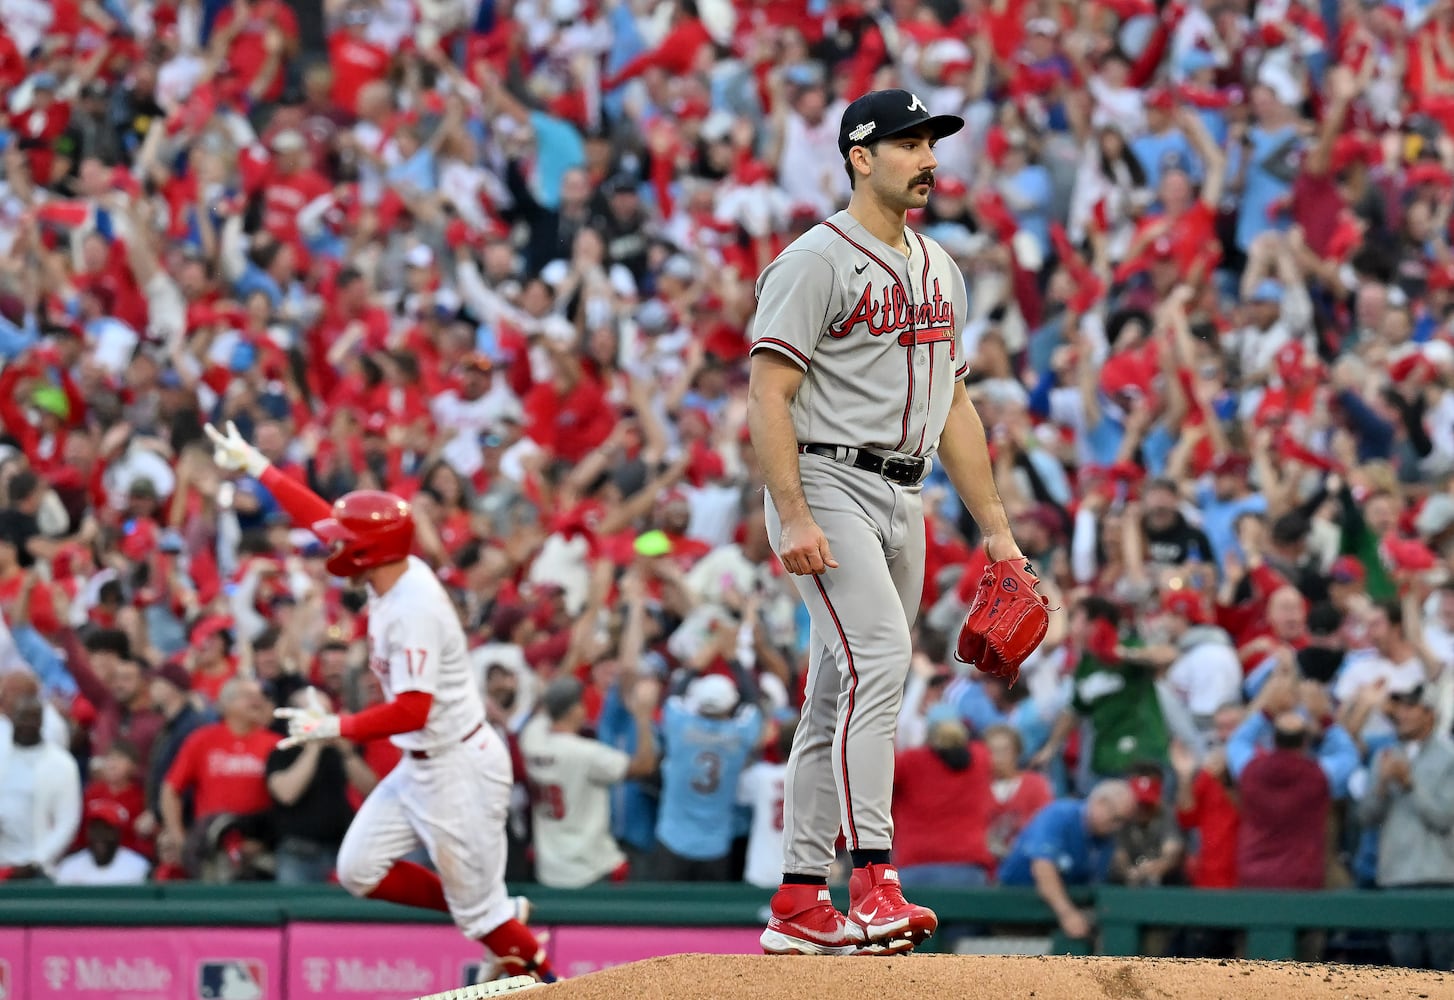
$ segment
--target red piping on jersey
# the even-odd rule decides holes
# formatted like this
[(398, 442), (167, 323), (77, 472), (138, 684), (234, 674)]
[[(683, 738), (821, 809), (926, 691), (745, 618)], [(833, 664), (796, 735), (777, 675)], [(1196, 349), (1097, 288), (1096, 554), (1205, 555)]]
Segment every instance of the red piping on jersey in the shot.
[(340, 736), (355, 741), (364, 741), (417, 731), (425, 727), (433, 702), (433, 695), (423, 691), (405, 691), (399, 693), (388, 703), (371, 706), (355, 714), (343, 716), (340, 721)]
[(898, 273), (880, 258), (861, 244), (849, 237), (835, 225), (825, 220), (824, 225), (831, 229), (841, 237), (876, 263), (893, 278), (894, 282), (907, 294), (907, 289), (903, 289), (903, 283)]
[[(934, 341), (929, 341), (930, 351), (929, 381), (926, 387), (925, 418), (915, 455), (921, 455), (928, 421), (928, 413), (932, 406), (933, 371), (935, 350), (932, 345)], [(924, 239), (917, 232), (913, 234), (920, 247), (924, 259), (921, 280), (922, 301), (927, 302), (931, 299), (928, 287), (930, 271), (930, 259)], [(917, 328), (915, 329), (915, 344), (919, 344)]]
[(910, 415), (914, 394), (914, 355), (912, 350), (906, 350), (905, 353), (908, 384), (907, 396), (902, 415), (902, 422), (901, 437), (895, 448), (896, 451), (902, 451), (907, 443), (909, 431)]
[(810, 366), (811, 362), (809, 358), (790, 344), (780, 339), (769, 337), (761, 337), (755, 341), (749, 353), (755, 353), (760, 345), (769, 344), (782, 348), (788, 352), (806, 368)]
[(814, 575), (814, 582), (836, 629), (843, 647), (851, 679), (848, 694), (848, 705), (842, 727), (841, 769), (842, 773), (844, 806), (848, 822), (848, 847), (853, 850), (859, 849), (859, 842), (856, 831), (848, 764), (848, 734), (853, 714), (858, 678), (851, 649), (840, 621), (820, 577)]

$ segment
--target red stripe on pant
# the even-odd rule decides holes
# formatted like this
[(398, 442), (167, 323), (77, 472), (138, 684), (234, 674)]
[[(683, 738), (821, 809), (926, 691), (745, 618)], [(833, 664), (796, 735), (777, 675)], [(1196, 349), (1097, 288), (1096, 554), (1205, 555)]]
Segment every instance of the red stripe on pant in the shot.
[(854, 706), (854, 702), (858, 680), (852, 652), (839, 618), (828, 596), (820, 578), (815, 576), (814, 581), (837, 631), (844, 649), (850, 676), (850, 683), (847, 712), (843, 721), (842, 734), (841, 766), (844, 792), (844, 806), (848, 821), (849, 849), (856, 850), (859, 846), (852, 802), (848, 763), (848, 737)]

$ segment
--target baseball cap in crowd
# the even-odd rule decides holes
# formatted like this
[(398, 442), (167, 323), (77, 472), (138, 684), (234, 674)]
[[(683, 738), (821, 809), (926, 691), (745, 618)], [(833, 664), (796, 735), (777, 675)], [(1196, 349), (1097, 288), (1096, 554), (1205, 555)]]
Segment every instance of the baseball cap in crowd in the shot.
[(419, 269), (426, 269), (432, 267), (434, 263), (434, 254), (432, 248), (425, 244), (418, 244), (411, 248), (405, 255), (405, 262), (407, 266)]
[(1193, 590), (1169, 591), (1162, 599), (1162, 609), (1167, 613), (1181, 615), (1194, 624), (1204, 624), (1211, 620), (1201, 594)]
[(682, 254), (673, 254), (663, 263), (661, 275), (684, 281), (692, 281), (696, 273), (696, 267), (690, 258)]
[(582, 701), (584, 690), (583, 684), (576, 677), (567, 675), (556, 679), (547, 686), (540, 699), (552, 721), (558, 722), (563, 718), (578, 704)]
[(1248, 472), (1250, 465), (1249, 461), (1245, 456), (1237, 454), (1226, 454), (1217, 459), (1211, 470), (1215, 476), (1228, 475), (1243, 475)]
[(1336, 559), (1331, 568), (1330, 575), (1332, 582), (1340, 584), (1362, 584), (1366, 578), (1366, 571), (1361, 561), (1349, 554)]
[(727, 716), (736, 708), (740, 698), (736, 685), (726, 677), (718, 674), (712, 674), (697, 678), (688, 685), (684, 697), (684, 701), (689, 710), (700, 715)]
[(649, 333), (657, 333), (665, 331), (672, 323), (672, 310), (667, 304), (658, 299), (650, 299), (637, 310), (636, 321), (643, 331)]
[(1409, 705), (1419, 705), (1437, 711), (1439, 707), (1439, 691), (1435, 685), (1424, 683), (1416, 679), (1399, 679), (1394, 682), (1389, 691), (1388, 698), (1393, 701)]
[(85, 821), (89, 822), (98, 820), (107, 824), (118, 830), (125, 830), (129, 823), (130, 817), (127, 810), (118, 802), (107, 799), (92, 800), (86, 807), (84, 817)]
[(956, 114), (932, 115), (919, 96), (903, 89), (887, 89), (866, 93), (847, 106), (841, 120), (838, 145), (845, 160), (852, 147), (888, 138), (916, 128), (928, 126), (935, 141), (959, 132), (965, 125), (964, 119)]
[(1133, 777), (1129, 781), (1136, 803), (1141, 806), (1151, 807), (1161, 804), (1163, 793), (1163, 784), (1161, 779), (1144, 774)]

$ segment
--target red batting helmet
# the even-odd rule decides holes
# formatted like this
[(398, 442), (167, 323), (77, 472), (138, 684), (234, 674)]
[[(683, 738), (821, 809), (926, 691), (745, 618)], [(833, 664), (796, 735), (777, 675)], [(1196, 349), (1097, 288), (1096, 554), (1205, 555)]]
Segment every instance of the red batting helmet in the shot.
[(331, 517), (315, 523), (311, 529), (329, 548), (330, 554), (325, 567), (335, 577), (353, 577), (368, 569), (406, 559), (412, 547), (415, 528), (410, 505), (398, 496), (383, 491), (359, 490), (344, 495), (334, 503)]

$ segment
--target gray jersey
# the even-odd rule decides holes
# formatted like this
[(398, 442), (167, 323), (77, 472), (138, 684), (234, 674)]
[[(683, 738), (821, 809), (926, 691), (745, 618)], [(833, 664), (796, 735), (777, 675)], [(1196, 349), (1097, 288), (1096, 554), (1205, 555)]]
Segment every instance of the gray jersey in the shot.
[(964, 278), (951, 257), (936, 242), (907, 229), (908, 257), (869, 234), (847, 211), (841, 211), (797, 239), (772, 262), (759, 278), (752, 350), (774, 350), (800, 366), (806, 375), (790, 408), (798, 441), (883, 450), (918, 456), (933, 455), (946, 420), (954, 384), (969, 372), (960, 327), (968, 312)]

